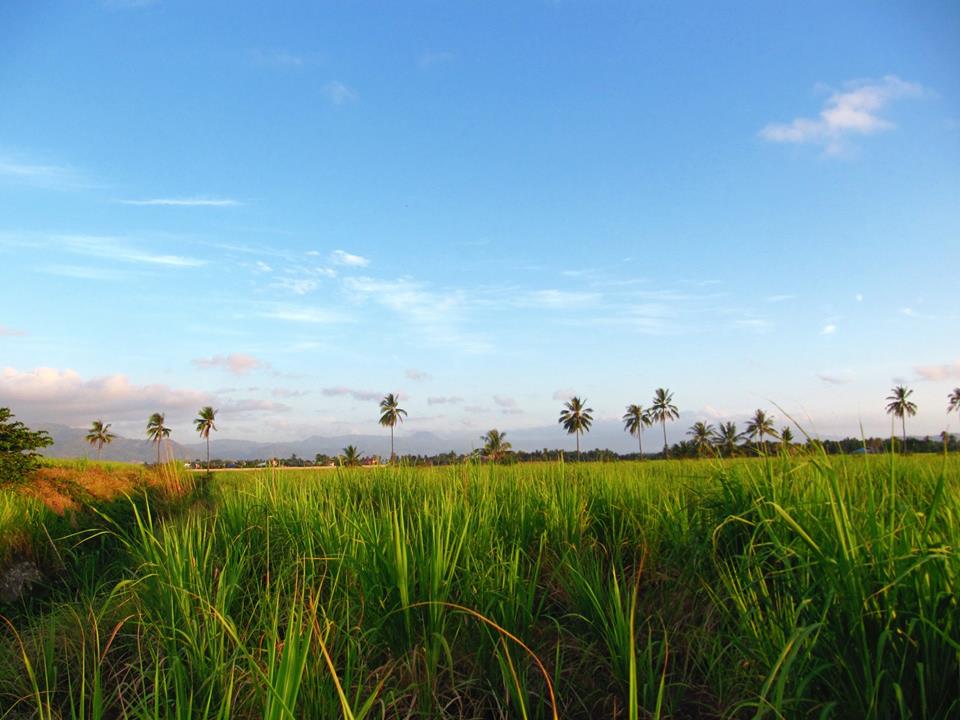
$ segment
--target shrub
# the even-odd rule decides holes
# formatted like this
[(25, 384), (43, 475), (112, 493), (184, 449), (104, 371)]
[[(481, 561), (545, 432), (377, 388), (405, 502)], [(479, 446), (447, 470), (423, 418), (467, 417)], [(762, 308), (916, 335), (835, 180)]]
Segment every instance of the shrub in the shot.
[(36, 458), (40, 455), (35, 450), (51, 445), (53, 440), (46, 431), (32, 431), (21, 422), (13, 420), (13, 413), (7, 408), (0, 408), (0, 485), (23, 481), (34, 466)]

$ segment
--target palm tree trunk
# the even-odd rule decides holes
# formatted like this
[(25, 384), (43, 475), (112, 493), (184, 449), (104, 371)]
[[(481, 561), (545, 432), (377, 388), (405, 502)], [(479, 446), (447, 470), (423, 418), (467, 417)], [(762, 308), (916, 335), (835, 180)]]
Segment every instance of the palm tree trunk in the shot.
[(98, 453), (97, 458), (99, 462), (101, 457), (102, 444), (98, 444)]
[(160, 440), (158, 439), (156, 443), (157, 447), (157, 464), (159, 467), (160, 463)]
[(210, 448), (209, 433), (206, 437), (207, 453), (207, 470), (209, 474), (210, 468)]
[(662, 419), (661, 424), (662, 424), (664, 443), (664, 454), (665, 460), (668, 456), (668, 448), (665, 430), (665, 419)]
[(639, 459), (641, 460), (643, 459), (642, 442), (642, 430), (638, 432), (639, 455)]
[(390, 463), (394, 463), (395, 459), (394, 444), (394, 427), (395, 426), (391, 425), (391, 450)]
[(902, 424), (903, 446), (902, 454), (907, 454), (907, 438), (905, 430), (905, 413), (901, 417)]
[(581, 458), (579, 438), (580, 438), (580, 434), (579, 430), (575, 433), (576, 439), (577, 458), (578, 462), (579, 462)]

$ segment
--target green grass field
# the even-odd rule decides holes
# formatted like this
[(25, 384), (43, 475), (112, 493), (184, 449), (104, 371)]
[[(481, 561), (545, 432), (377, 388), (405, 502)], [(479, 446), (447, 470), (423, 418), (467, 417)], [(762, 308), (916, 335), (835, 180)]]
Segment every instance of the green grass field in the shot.
[(0, 718), (608, 718), (687, 717), (960, 718), (960, 457), (807, 457), (750, 460), (367, 469), (350, 471), (223, 473), (208, 481), (170, 469), (172, 492), (145, 486), (124, 497), (55, 514), (37, 499), (0, 490), (0, 568), (30, 559), (45, 577), (28, 594), (0, 608)]

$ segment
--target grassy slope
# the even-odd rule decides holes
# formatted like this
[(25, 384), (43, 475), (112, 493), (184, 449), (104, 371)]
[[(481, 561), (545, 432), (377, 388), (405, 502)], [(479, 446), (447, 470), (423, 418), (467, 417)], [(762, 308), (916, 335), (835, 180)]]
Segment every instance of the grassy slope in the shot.
[(176, 475), (177, 497), (200, 496), (200, 505), (188, 510), (157, 498), (152, 506), (113, 505), (101, 535), (36, 530), (56, 518), (30, 501), (0, 497), (0, 534), (16, 532), (19, 515), (9, 509), (15, 501), (37, 515), (26, 521), (37, 557), (50, 556), (48, 532), (62, 561), (53, 588), (7, 610), (12, 624), (0, 639), (0, 704), (49, 717), (107, 717), (351, 717), (552, 717), (554, 702), (561, 717), (954, 717), (960, 713), (960, 612), (957, 607), (960, 527), (960, 461), (956, 458), (809, 458), (724, 462), (665, 462), (300, 472), (268, 471), (222, 475), (202, 494)]

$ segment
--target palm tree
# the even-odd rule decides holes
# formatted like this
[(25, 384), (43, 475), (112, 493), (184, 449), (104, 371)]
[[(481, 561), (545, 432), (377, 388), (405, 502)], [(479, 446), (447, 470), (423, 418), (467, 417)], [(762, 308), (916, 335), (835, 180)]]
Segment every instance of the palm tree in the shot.
[(395, 461), (394, 444), (394, 428), (398, 422), (402, 423), (404, 418), (408, 414), (405, 410), (399, 407), (399, 394), (389, 393), (381, 400), (379, 405), (381, 413), (379, 423), (383, 426), (389, 426), (391, 435), (391, 462)]
[(484, 442), (483, 455), (491, 462), (498, 462), (508, 453), (512, 450), (511, 444), (505, 441), (505, 435), (507, 434), (496, 429), (492, 429), (482, 436)]
[(108, 444), (117, 436), (109, 432), (110, 424), (105, 424), (99, 419), (92, 422), (92, 425), (85, 438), (88, 443), (97, 448), (97, 458), (100, 459), (102, 448), (104, 444)]
[(629, 434), (634, 435), (638, 437), (640, 459), (643, 460), (642, 439), (643, 428), (652, 426), (652, 421), (649, 414), (641, 405), (636, 404), (632, 404), (626, 407), (626, 412), (623, 416), (624, 428)]
[(210, 471), (210, 432), (217, 430), (215, 423), (217, 411), (210, 406), (206, 406), (200, 409), (197, 418), (194, 419), (194, 425), (200, 436), (206, 440), (207, 458), (207, 470)]
[(960, 413), (960, 387), (956, 387), (948, 396), (948, 404), (947, 413), (956, 412)]
[(558, 421), (568, 433), (576, 435), (577, 456), (579, 462), (580, 456), (580, 434), (589, 431), (593, 420), (592, 413), (594, 412), (592, 408), (585, 407), (585, 400), (575, 396), (564, 404), (564, 409), (560, 414)]
[(668, 447), (666, 437), (665, 425), (666, 421), (678, 419), (679, 415), (677, 408), (673, 404), (673, 393), (667, 389), (659, 388), (655, 392), (652, 405), (649, 412), (651, 419), (661, 423), (663, 429), (664, 447), (664, 457), (668, 457)]
[(715, 429), (711, 424), (698, 421), (688, 430), (687, 435), (691, 436), (691, 441), (695, 449), (698, 456), (702, 456), (711, 449), (713, 441), (715, 437)]
[(732, 457), (736, 452), (741, 435), (737, 430), (735, 422), (720, 423), (719, 428), (715, 435), (714, 441), (717, 448), (725, 457)]
[(778, 437), (773, 422), (773, 416), (768, 416), (762, 409), (757, 409), (754, 415), (747, 424), (746, 430), (744, 434), (748, 437), (756, 437), (758, 447), (763, 447), (764, 436), (768, 435), (774, 438)]
[(789, 451), (794, 438), (791, 428), (788, 426), (784, 426), (780, 432), (780, 437), (784, 451)]
[(147, 435), (149, 440), (157, 444), (157, 464), (160, 465), (160, 447), (161, 443), (164, 438), (169, 438), (172, 430), (164, 425), (165, 419), (165, 415), (160, 413), (153, 413), (148, 420), (147, 429)]
[(917, 411), (917, 405), (908, 399), (914, 390), (899, 385), (891, 389), (891, 395), (885, 399), (889, 402), (886, 406), (886, 413), (895, 417), (901, 419), (902, 426), (903, 446), (903, 452), (906, 452), (906, 442), (905, 419), (908, 416), (915, 416)]
[(361, 457), (358, 448), (352, 445), (349, 445), (343, 449), (340, 459), (342, 466), (351, 467), (355, 467), (361, 465)]

